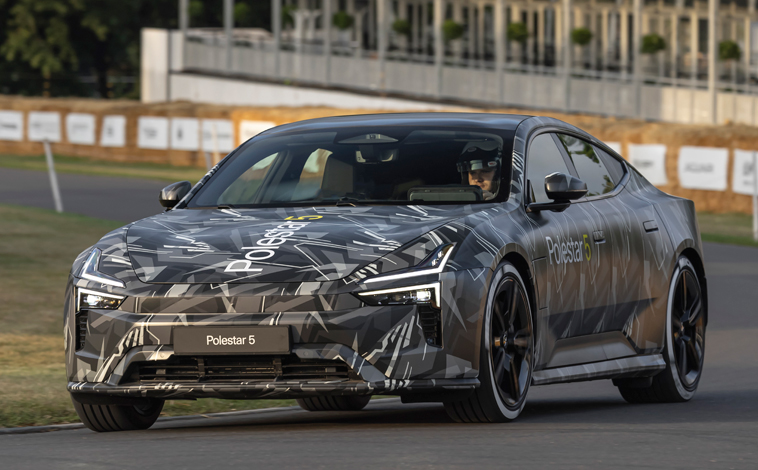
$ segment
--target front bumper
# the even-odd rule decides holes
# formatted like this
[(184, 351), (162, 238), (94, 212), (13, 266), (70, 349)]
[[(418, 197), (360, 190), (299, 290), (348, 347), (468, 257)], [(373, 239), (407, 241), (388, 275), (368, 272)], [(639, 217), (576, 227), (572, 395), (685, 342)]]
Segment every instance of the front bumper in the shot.
[[(69, 287), (65, 315), (68, 388), (72, 393), (102, 394), (115, 396), (193, 398), (213, 397), (234, 398), (293, 397), (327, 394), (374, 394), (469, 388), (478, 386), (479, 321), (485, 276), (468, 270), (442, 274), (442, 308), (440, 312), (440, 344), (430, 344), (418, 306), (375, 307), (339, 301), (344, 295), (305, 295), (301, 286), (298, 295), (288, 295), (296, 289), (271, 285), (264, 297), (261, 285), (256, 286), (256, 296), (242, 291), (251, 287), (233, 286), (221, 289), (208, 286), (206, 291), (174, 286), (149, 285), (150, 291), (128, 297), (118, 310), (92, 310), (77, 312), (74, 300), (75, 286), (96, 290), (99, 286), (73, 277)], [(172, 381), (166, 380), (135, 381), (133, 366), (169, 360), (176, 357), (173, 350), (173, 328), (179, 326), (262, 326), (289, 325), (293, 358), (310, 361), (330, 361), (348, 366), (350, 377), (289, 380), (285, 377)]]

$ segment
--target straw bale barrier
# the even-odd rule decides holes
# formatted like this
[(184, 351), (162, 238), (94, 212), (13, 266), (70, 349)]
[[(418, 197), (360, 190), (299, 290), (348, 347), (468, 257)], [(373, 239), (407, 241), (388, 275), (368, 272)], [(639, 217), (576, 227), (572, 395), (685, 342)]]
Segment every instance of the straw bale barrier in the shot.
[[(7, 96), (0, 96), (0, 111), (23, 111), (25, 116), (24, 137), (21, 141), (0, 140), (0, 153), (23, 155), (39, 155), (43, 152), (41, 143), (29, 141), (25, 115), (32, 111), (53, 111), (61, 114), (61, 142), (53, 144), (54, 152), (58, 154), (126, 162), (151, 162), (185, 166), (205, 167), (205, 158), (202, 151), (164, 150), (139, 148), (137, 144), (138, 120), (140, 116), (152, 116), (172, 118), (223, 119), (232, 121), (235, 134), (235, 145), (239, 143), (239, 126), (243, 120), (268, 121), (277, 125), (317, 117), (388, 112), (365, 109), (350, 110), (321, 107), (290, 108), (286, 107), (233, 107), (181, 102), (145, 104), (136, 101), (116, 100), (28, 98)], [(666, 144), (666, 165), (668, 184), (659, 187), (666, 192), (694, 200), (699, 211), (752, 213), (751, 196), (734, 193), (732, 189), (733, 149), (758, 150), (758, 128), (741, 125), (724, 125), (716, 126), (657, 123), (595, 116), (503, 109), (483, 111), (547, 115), (563, 120), (583, 129), (604, 141), (621, 143), (623, 153), (629, 144)], [(685, 146), (716, 147), (729, 149), (727, 176), (728, 182), (726, 191), (713, 191), (686, 189), (680, 186), (677, 167), (680, 147)], [(69, 113), (86, 113), (95, 115), (96, 145), (76, 145), (68, 142), (65, 130), (65, 116)], [(99, 145), (103, 117), (108, 115), (121, 115), (126, 117), (126, 145), (122, 147), (103, 147)]]

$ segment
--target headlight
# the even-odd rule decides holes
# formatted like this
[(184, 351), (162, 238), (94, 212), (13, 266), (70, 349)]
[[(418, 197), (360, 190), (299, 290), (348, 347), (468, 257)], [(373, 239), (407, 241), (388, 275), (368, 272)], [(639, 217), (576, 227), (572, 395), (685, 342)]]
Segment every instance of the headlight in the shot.
[(124, 282), (100, 272), (98, 270), (101, 254), (101, 250), (97, 248), (94, 248), (83, 265), (80, 271), (79, 277), (92, 281), (107, 285), (124, 288), (125, 286)]
[(359, 293), (360, 298), (370, 305), (375, 306), (398, 305), (429, 305), (435, 308), (439, 308), (440, 302), (440, 283), (430, 284), (379, 290)]
[(113, 294), (94, 291), (86, 289), (78, 288), (77, 291), (77, 311), (84, 309), (117, 309), (125, 297), (123, 296)]
[(454, 244), (446, 244), (438, 247), (416, 266), (408, 270), (391, 274), (377, 276), (369, 278), (363, 281), (366, 284), (422, 276), (432, 274), (438, 274), (442, 272), (454, 248)]

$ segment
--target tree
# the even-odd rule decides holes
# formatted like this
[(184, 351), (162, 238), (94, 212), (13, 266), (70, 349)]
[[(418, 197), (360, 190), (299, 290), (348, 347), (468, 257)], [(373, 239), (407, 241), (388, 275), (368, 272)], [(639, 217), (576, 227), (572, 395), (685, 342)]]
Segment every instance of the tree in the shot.
[(586, 47), (591, 41), (593, 37), (593, 33), (589, 29), (585, 27), (579, 27), (571, 31), (571, 42), (585, 49)]
[(730, 40), (726, 40), (719, 43), (719, 59), (723, 61), (735, 61), (740, 59), (741, 55), (741, 51), (739, 45), (735, 42)]
[(444, 21), (442, 28), (443, 36), (445, 42), (453, 41), (459, 39), (463, 36), (465, 30), (464, 26), (451, 19), (448, 19)]
[(410, 36), (411, 32), (411, 25), (409, 21), (405, 19), (398, 19), (393, 22), (392, 28), (395, 33), (405, 36)]
[[(666, 49), (666, 43), (664, 38), (654, 32), (643, 36), (641, 46), (641, 53), (653, 56)], [(659, 73), (662, 77), (664, 74), (664, 66), (663, 57), (659, 56)]]
[(339, 29), (339, 30), (344, 31), (352, 27), (355, 19), (344, 10), (340, 10), (333, 15), (332, 21), (333, 25)]
[(512, 23), (508, 25), (507, 32), (507, 40), (523, 44), (527, 41), (529, 35), (526, 24), (522, 23)]
[(571, 39), (573, 43), (582, 47), (588, 45), (591, 41), (593, 37), (593, 33), (589, 29), (585, 27), (579, 27), (572, 30), (571, 35)]

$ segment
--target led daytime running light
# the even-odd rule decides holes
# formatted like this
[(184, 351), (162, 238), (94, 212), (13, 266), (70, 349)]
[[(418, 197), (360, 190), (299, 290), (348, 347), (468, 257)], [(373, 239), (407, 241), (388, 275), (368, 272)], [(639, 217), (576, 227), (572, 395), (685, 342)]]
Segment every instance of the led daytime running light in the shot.
[(80, 273), (80, 277), (88, 280), (110, 286), (124, 288), (125, 286), (124, 282), (102, 273), (98, 271), (99, 262), (100, 260), (101, 252), (98, 248), (94, 248), (83, 265)]
[(372, 277), (365, 280), (364, 284), (408, 278), (440, 273), (444, 268), (449, 258), (452, 253), (452, 249), (454, 245), (450, 244), (442, 248), (438, 253), (444, 253), (442, 260), (436, 267), (428, 269), (420, 269), (398, 274), (391, 274), (383, 276)]

